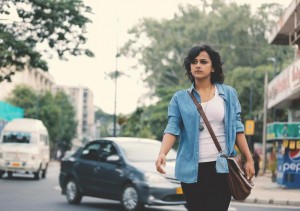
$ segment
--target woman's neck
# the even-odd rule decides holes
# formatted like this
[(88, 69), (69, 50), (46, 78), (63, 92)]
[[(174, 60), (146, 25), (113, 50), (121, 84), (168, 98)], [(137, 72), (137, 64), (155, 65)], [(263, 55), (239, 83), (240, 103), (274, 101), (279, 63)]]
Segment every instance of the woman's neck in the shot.
[(195, 84), (195, 88), (200, 96), (201, 98), (201, 102), (207, 102), (213, 98), (215, 90), (214, 87), (214, 85), (209, 81), (199, 83), (199, 81), (198, 80), (198, 84), (196, 80)]
[(205, 81), (195, 81), (195, 89), (198, 90), (206, 90), (210, 89), (213, 84), (209, 81), (211, 80), (207, 80)]

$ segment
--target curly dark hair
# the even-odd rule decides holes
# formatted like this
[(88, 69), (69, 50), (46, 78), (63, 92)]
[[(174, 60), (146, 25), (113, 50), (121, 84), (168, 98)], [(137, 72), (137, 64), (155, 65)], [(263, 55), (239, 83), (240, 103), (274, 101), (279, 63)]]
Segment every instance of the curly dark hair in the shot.
[(195, 80), (195, 79), (191, 73), (191, 62), (203, 51), (207, 52), (212, 62), (212, 67), (216, 71), (212, 72), (211, 78), (211, 82), (214, 83), (223, 83), (224, 81), (224, 76), (222, 67), (223, 63), (221, 60), (220, 54), (216, 51), (210, 46), (205, 44), (201, 45), (198, 45), (193, 47), (189, 50), (188, 55), (184, 60), (184, 61), (183, 65), (186, 70), (185, 74), (193, 84)]

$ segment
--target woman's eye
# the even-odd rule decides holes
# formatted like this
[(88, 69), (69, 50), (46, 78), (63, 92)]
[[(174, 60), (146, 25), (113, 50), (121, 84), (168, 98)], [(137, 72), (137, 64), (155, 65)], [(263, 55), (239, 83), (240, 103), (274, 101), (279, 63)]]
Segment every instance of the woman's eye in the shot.
[[(199, 60), (200, 64), (207, 64), (209, 62), (206, 60), (200, 60), (200, 62)], [(198, 62), (198, 60), (194, 60), (193, 62), (192, 60), (192, 64), (197, 64)]]

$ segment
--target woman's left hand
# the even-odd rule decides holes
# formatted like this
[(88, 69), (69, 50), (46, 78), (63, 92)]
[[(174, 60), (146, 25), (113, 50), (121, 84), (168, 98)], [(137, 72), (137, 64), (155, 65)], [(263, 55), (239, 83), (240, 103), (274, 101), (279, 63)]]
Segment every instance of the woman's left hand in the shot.
[(255, 174), (255, 171), (254, 164), (253, 160), (248, 161), (248, 159), (245, 164), (245, 172), (247, 176), (248, 179), (252, 179)]

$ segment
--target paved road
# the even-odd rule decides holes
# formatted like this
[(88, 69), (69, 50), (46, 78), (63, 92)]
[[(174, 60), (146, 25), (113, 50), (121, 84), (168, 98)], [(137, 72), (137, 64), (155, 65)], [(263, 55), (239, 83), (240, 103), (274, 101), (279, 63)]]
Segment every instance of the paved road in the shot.
[[(81, 210), (90, 211), (121, 211), (122, 209), (119, 203), (115, 201), (96, 199), (98, 198), (84, 197), (80, 205), (72, 205), (68, 204), (64, 196), (60, 194), (60, 188), (58, 184), (58, 179), (59, 167), (58, 163), (51, 163), (48, 173), (47, 178), (37, 181), (30, 175), (26, 176), (17, 175), (10, 179), (6, 178), (0, 179), (0, 210), (3, 211), (73, 211)], [(287, 207), (270, 206), (250, 204), (232, 203), (229, 211), (250, 211), (254, 210), (261, 211), (290, 211), (299, 210), (299, 208)], [(147, 211), (186, 211), (184, 206), (173, 206), (169, 207), (153, 207), (145, 209)]]

